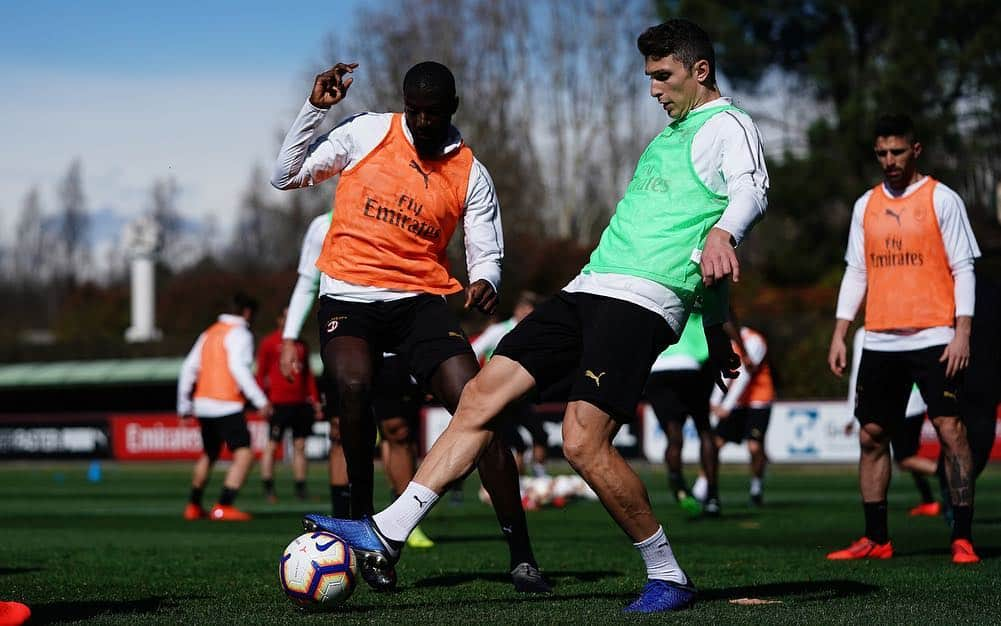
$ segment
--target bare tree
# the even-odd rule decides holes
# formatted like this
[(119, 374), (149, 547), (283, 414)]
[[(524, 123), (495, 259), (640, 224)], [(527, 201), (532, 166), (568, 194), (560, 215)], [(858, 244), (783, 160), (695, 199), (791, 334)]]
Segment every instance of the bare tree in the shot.
[(352, 109), (393, 110), (400, 106), (402, 74), (413, 64), (427, 58), (445, 63), (456, 73), (461, 102), (455, 122), (493, 176), (504, 213), (506, 231), (540, 231), (544, 225), (551, 235), (590, 244), (604, 226), (631, 175), (635, 161), (653, 131), (663, 126), (664, 118), (646, 104), (642, 60), (634, 45), (638, 33), (655, 21), (652, 7), (601, 0), (548, 0), (533, 4), (510, 0), (431, 0), (415, 6), (401, 0), (359, 12), (355, 38), (329, 38), (326, 61), (355, 60), (361, 64), (350, 97)]
[(23, 286), (40, 284), (50, 277), (52, 270), (50, 259), (46, 253), (46, 236), (43, 226), (42, 207), (38, 188), (32, 187), (23, 200), (22, 209), (16, 227), (11, 266), (13, 282)]
[(180, 194), (180, 189), (176, 181), (172, 176), (154, 180), (150, 189), (149, 212), (160, 228), (161, 246), (162, 255), (170, 264), (175, 265), (181, 252), (183, 233), (183, 221), (177, 209), (177, 201)]
[(546, 128), (545, 163), (551, 223), (560, 237), (590, 243), (605, 225), (625, 187), (636, 159), (649, 137), (649, 128), (656, 128), (640, 105), (645, 101), (641, 57), (635, 47), (636, 36), (653, 21), (652, 10), (608, 0), (548, 0), (538, 9), (545, 12), (544, 19), (537, 20), (533, 40), (543, 42), (537, 55), (542, 88), (535, 95), (539, 122)]
[(58, 186), (57, 192), (59, 209), (56, 233), (55, 250), (58, 257), (58, 273), (59, 279), (74, 286), (86, 273), (90, 257), (89, 242), (89, 216), (86, 209), (86, 201), (83, 189), (82, 170), (81, 162), (77, 159), (73, 161)]

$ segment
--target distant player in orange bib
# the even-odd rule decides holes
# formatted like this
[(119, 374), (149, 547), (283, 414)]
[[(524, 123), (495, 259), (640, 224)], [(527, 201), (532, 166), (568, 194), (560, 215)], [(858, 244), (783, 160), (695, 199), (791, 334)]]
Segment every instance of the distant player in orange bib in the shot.
[(837, 318), (829, 352), (829, 366), (839, 378), (847, 367), (845, 335), (862, 301), (865, 297), (865, 337), (856, 389), (855, 415), (860, 423), (860, 486), (865, 517), (865, 535), (847, 548), (828, 554), (828, 559), (890, 558), (894, 552), (888, 533), (886, 496), (891, 472), (889, 442), (902, 426), (912, 385), (917, 383), (942, 446), (945, 470), (954, 517), (951, 546), (953, 563), (974, 563), (979, 561), (972, 544), (973, 488), (973, 462), (964, 424), (959, 417), (963, 373), (969, 363), (971, 326), (975, 299), (974, 259), (981, 256), (961, 198), (946, 185), (918, 171), (917, 163), (922, 151), (911, 120), (902, 114), (880, 117), (875, 130), (875, 154), (885, 178), (855, 203), (846, 256), (847, 265), (838, 300)]
[[(285, 138), (271, 183), (280, 190), (311, 186), (339, 174), (332, 217), (316, 266), (320, 271), (318, 320), (325, 373), (337, 389), (341, 436), (351, 488), (351, 516), (358, 518), (373, 514), (371, 445), (375, 427), (372, 412), (373, 381), (385, 352), (399, 355), (423, 389), (430, 390), (448, 410), (455, 411), (463, 387), (480, 369), (468, 341), (444, 297), (464, 290), (449, 268), (447, 245), (462, 220), (470, 285), (465, 288), (465, 306), (489, 314), (496, 308), (503, 244), (499, 207), (491, 178), (450, 122), (459, 105), (452, 71), (437, 62), (422, 62), (409, 69), (403, 80), (404, 113), (363, 113), (344, 120), (327, 135), (314, 136), (330, 108), (344, 99), (358, 64), (339, 64), (316, 77), (311, 95)], [(490, 495), (511, 552), (512, 579), (518, 591), (549, 591), (531, 550), (513, 455), (498, 440), (479, 465), (481, 478)], [(395, 586), (395, 571), (379, 567), (363, 554), (359, 561), (365, 581), (379, 590)]]
[[(244, 414), (245, 405), (248, 400), (256, 406), (264, 417), (270, 417), (272, 407), (252, 374), (254, 339), (248, 327), (257, 309), (257, 302), (242, 293), (233, 297), (230, 313), (220, 315), (217, 321), (201, 334), (183, 362), (178, 382), (177, 413), (184, 418), (197, 417), (201, 428), (203, 452), (194, 466), (190, 499), (184, 513), (185, 519), (194, 520), (206, 517), (215, 521), (244, 521), (250, 519), (250, 515), (234, 507), (233, 503), (253, 462), (249, 433)], [(233, 456), (233, 461), (226, 475), (218, 502), (207, 514), (201, 506), (202, 496), (212, 468), (219, 456), (225, 441)]]

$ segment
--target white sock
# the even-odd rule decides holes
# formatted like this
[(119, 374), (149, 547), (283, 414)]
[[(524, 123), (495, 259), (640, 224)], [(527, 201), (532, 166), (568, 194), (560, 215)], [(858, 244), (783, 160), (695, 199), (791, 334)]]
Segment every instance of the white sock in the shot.
[(649, 538), (634, 545), (639, 551), (646, 565), (648, 579), (663, 580), (684, 584), (688, 582), (687, 577), (678, 564), (662, 527), (659, 527), (656, 533)]
[(762, 494), (763, 482), (761, 478), (756, 477), (752, 477), (750, 483), (750, 494), (754, 496)]
[(438, 494), (427, 488), (414, 482), (410, 482), (401, 496), (382, 511), (373, 516), (373, 520), (381, 533), (387, 538), (399, 542), (405, 542), (412, 531), (431, 510), (439, 498)]
[(706, 497), (708, 488), (707, 480), (703, 475), (699, 475), (692, 488), (692, 494), (697, 500), (704, 501)]

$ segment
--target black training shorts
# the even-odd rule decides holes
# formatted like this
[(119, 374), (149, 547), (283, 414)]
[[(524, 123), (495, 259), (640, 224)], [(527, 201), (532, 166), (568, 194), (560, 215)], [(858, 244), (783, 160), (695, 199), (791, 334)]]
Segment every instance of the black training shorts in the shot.
[(213, 461), (217, 460), (221, 452), (224, 441), (231, 452), (250, 446), (250, 435), (243, 411), (219, 417), (199, 417), (204, 453)]
[(430, 380), (441, 363), (450, 358), (462, 354), (474, 355), (456, 317), (442, 296), (421, 294), (390, 301), (362, 303), (339, 300), (325, 296), (320, 301), (318, 316), (321, 351), (326, 360), (326, 346), (333, 338), (349, 336), (365, 339), (373, 355), (380, 355), (385, 352), (401, 355), (423, 389), (428, 389)]
[(734, 408), (728, 417), (720, 420), (715, 429), (715, 434), (726, 441), (734, 443), (740, 443), (745, 440), (751, 440), (764, 443), (765, 437), (768, 427), (772, 409), (770, 405), (763, 407), (742, 407)]
[(709, 401), (714, 383), (707, 367), (699, 370), (664, 370), (651, 373), (647, 381), (644, 394), (654, 411), (660, 425), (666, 432), (669, 422), (684, 423), (688, 416), (692, 418), (699, 432), (709, 429)]
[(400, 417), (405, 418), (412, 427), (416, 427), (423, 395), (418, 385), (414, 382), (404, 359), (397, 355), (384, 357), (375, 374), (371, 390), (371, 403), (373, 413), (377, 421)]
[(271, 441), (280, 442), (286, 429), (291, 429), (294, 440), (304, 438), (311, 434), (315, 414), (313, 406), (308, 403), (297, 403), (293, 404), (273, 404), (273, 412), (269, 422), (269, 437)]
[(636, 408), (654, 360), (676, 337), (663, 317), (634, 303), (599, 295), (561, 291), (540, 305), (501, 340), (494, 354), (515, 360), (533, 376), (540, 397), (547, 400), (587, 401), (606, 412), (619, 422), (632, 422), (636, 416)]
[(959, 398), (962, 385), (962, 374), (946, 379), (946, 363), (938, 361), (946, 346), (934, 346), (924, 349), (898, 352), (863, 350), (856, 388), (856, 400), (855, 415), (862, 424), (873, 422), (881, 426), (892, 436), (905, 419), (906, 408), (913, 384), (917, 385), (926, 404), (928, 417), (959, 416)]

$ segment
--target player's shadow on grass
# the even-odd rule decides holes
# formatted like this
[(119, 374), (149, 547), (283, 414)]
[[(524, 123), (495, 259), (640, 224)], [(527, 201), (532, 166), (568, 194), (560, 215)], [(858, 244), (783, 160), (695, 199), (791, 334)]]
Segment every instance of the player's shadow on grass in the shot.
[(5, 576), (38, 572), (43, 570), (45, 568), (33, 567), (0, 567), (0, 576)]
[(176, 609), (183, 601), (205, 597), (186, 596), (182, 597), (152, 597), (130, 600), (102, 600), (64, 601), (35, 604), (31, 605), (32, 616), (31, 624), (45, 624), (55, 622), (76, 621), (103, 616), (131, 615), (136, 617), (154, 614), (162, 610)]
[(713, 589), (699, 589), (699, 599), (713, 601), (726, 601), (749, 597), (776, 599), (794, 598), (798, 601), (825, 601), (835, 599), (868, 595), (880, 590), (880, 586), (849, 580), (838, 579), (822, 581), (800, 581), (780, 582)]
[[(412, 584), (414, 588), (453, 586), (478, 581), (484, 581), (495, 582), (510, 585), (512, 577), (507, 572), (459, 572), (423, 578)], [(568, 582), (572, 579), (579, 582), (596, 582), (603, 579), (622, 576), (622, 572), (606, 570), (588, 570), (586, 571), (562, 571), (555, 573), (546, 573), (547, 578), (552, 582), (556, 589), (562, 583)]]

